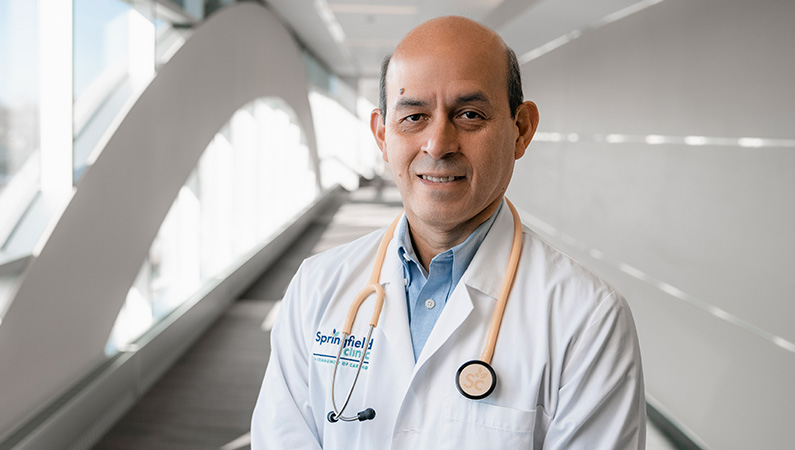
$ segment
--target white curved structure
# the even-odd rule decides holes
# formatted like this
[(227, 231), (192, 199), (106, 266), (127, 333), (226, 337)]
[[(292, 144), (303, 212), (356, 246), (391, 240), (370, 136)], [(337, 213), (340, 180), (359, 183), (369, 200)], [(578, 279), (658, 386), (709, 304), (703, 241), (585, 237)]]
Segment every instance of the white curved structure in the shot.
[(0, 327), (0, 439), (105, 360), (104, 347), (128, 291), (173, 200), (210, 140), (238, 108), (257, 98), (268, 96), (280, 97), (293, 108), (304, 131), (317, 176), (319, 172), (312, 119), (308, 103), (306, 75), (299, 49), (285, 28), (265, 8), (250, 2), (223, 10), (210, 18), (162, 69), (120, 123), (94, 164), (87, 170), (62, 217), (26, 273)]

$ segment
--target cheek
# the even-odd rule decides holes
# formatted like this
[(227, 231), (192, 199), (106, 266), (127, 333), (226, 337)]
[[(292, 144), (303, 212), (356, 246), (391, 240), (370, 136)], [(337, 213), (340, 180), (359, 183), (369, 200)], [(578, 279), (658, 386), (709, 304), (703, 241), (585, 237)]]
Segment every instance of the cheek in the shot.
[(395, 147), (392, 147), (392, 151), (384, 152), (384, 158), (388, 165), (394, 179), (397, 181), (403, 180), (408, 169), (408, 164), (405, 160), (405, 155), (398, 151), (395, 151)]
[(507, 185), (511, 178), (514, 161), (513, 154), (506, 153), (498, 156), (495, 155), (490, 157), (487, 155), (478, 162), (481, 169), (480, 177), (483, 182), (492, 185)]
[(387, 150), (384, 154), (385, 158), (392, 168), (392, 170), (397, 172), (406, 170), (411, 161), (411, 156), (404, 146), (397, 142), (391, 142), (386, 146)]

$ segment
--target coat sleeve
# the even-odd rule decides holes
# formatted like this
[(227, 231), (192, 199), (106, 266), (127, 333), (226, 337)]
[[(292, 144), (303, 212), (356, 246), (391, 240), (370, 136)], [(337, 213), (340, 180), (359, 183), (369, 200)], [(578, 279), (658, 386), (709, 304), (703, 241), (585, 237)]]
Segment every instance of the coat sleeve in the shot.
[(644, 387), (639, 346), (634, 322), (625, 300), (615, 293), (611, 293), (596, 306), (582, 332), (570, 346), (571, 352), (562, 372), (557, 405), (548, 430), (543, 449), (645, 449), (646, 416)]
[(280, 308), (279, 315), (271, 334), (271, 353), (262, 386), (252, 418), (251, 431), (251, 450), (280, 449), (321, 449), (320, 440), (309, 397), (308, 380), (308, 353), (304, 323), (305, 314), (302, 310), (306, 305), (307, 298), (302, 280), (303, 266), (291, 281)]

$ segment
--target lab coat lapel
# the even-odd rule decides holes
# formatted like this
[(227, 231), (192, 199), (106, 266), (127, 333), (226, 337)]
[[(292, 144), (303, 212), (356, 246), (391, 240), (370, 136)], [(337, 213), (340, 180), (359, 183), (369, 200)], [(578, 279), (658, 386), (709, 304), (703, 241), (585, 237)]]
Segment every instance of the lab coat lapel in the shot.
[(402, 267), (397, 255), (397, 240), (393, 238), (387, 250), (383, 267), (381, 273), (380, 280), (385, 292), (385, 300), (378, 328), (382, 330), (390, 348), (390, 354), (393, 359), (396, 370), (405, 371), (406, 379), (410, 375), (414, 365), (414, 361), (409, 326)]
[[(478, 302), (489, 302), (488, 308), (493, 308), (493, 304), (497, 298), (504, 273), (503, 268), (507, 267), (513, 235), (513, 221), (511, 213), (507, 205), (503, 205), (498, 216), (467, 269), (448, 300), (442, 313), (433, 329), (417, 362), (414, 370), (415, 374), (424, 363), (432, 357), (451, 337), (470, 315)], [(473, 358), (480, 355), (476, 354)]]
[(448, 300), (447, 304), (435, 325), (417, 361), (414, 371), (416, 373), (426, 361), (432, 357), (439, 349), (444, 344), (469, 316), (473, 309), (473, 301), (466, 287), (463, 283), (459, 283), (456, 287)]
[(463, 284), (484, 294), (496, 300), (508, 265), (513, 239), (513, 217), (508, 206), (504, 203), (498, 216), (462, 278), (459, 284)]

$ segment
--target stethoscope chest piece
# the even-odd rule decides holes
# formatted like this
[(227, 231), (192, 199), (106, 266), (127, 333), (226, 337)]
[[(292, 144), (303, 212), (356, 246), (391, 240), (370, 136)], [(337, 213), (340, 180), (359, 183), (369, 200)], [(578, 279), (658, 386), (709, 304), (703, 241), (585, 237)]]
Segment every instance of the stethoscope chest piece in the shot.
[(458, 370), (456, 374), (456, 386), (459, 392), (467, 398), (474, 400), (478, 400), (486, 397), (491, 394), (495, 387), (497, 381), (495, 372), (491, 366), (485, 362), (480, 360), (472, 360), (463, 364)]

